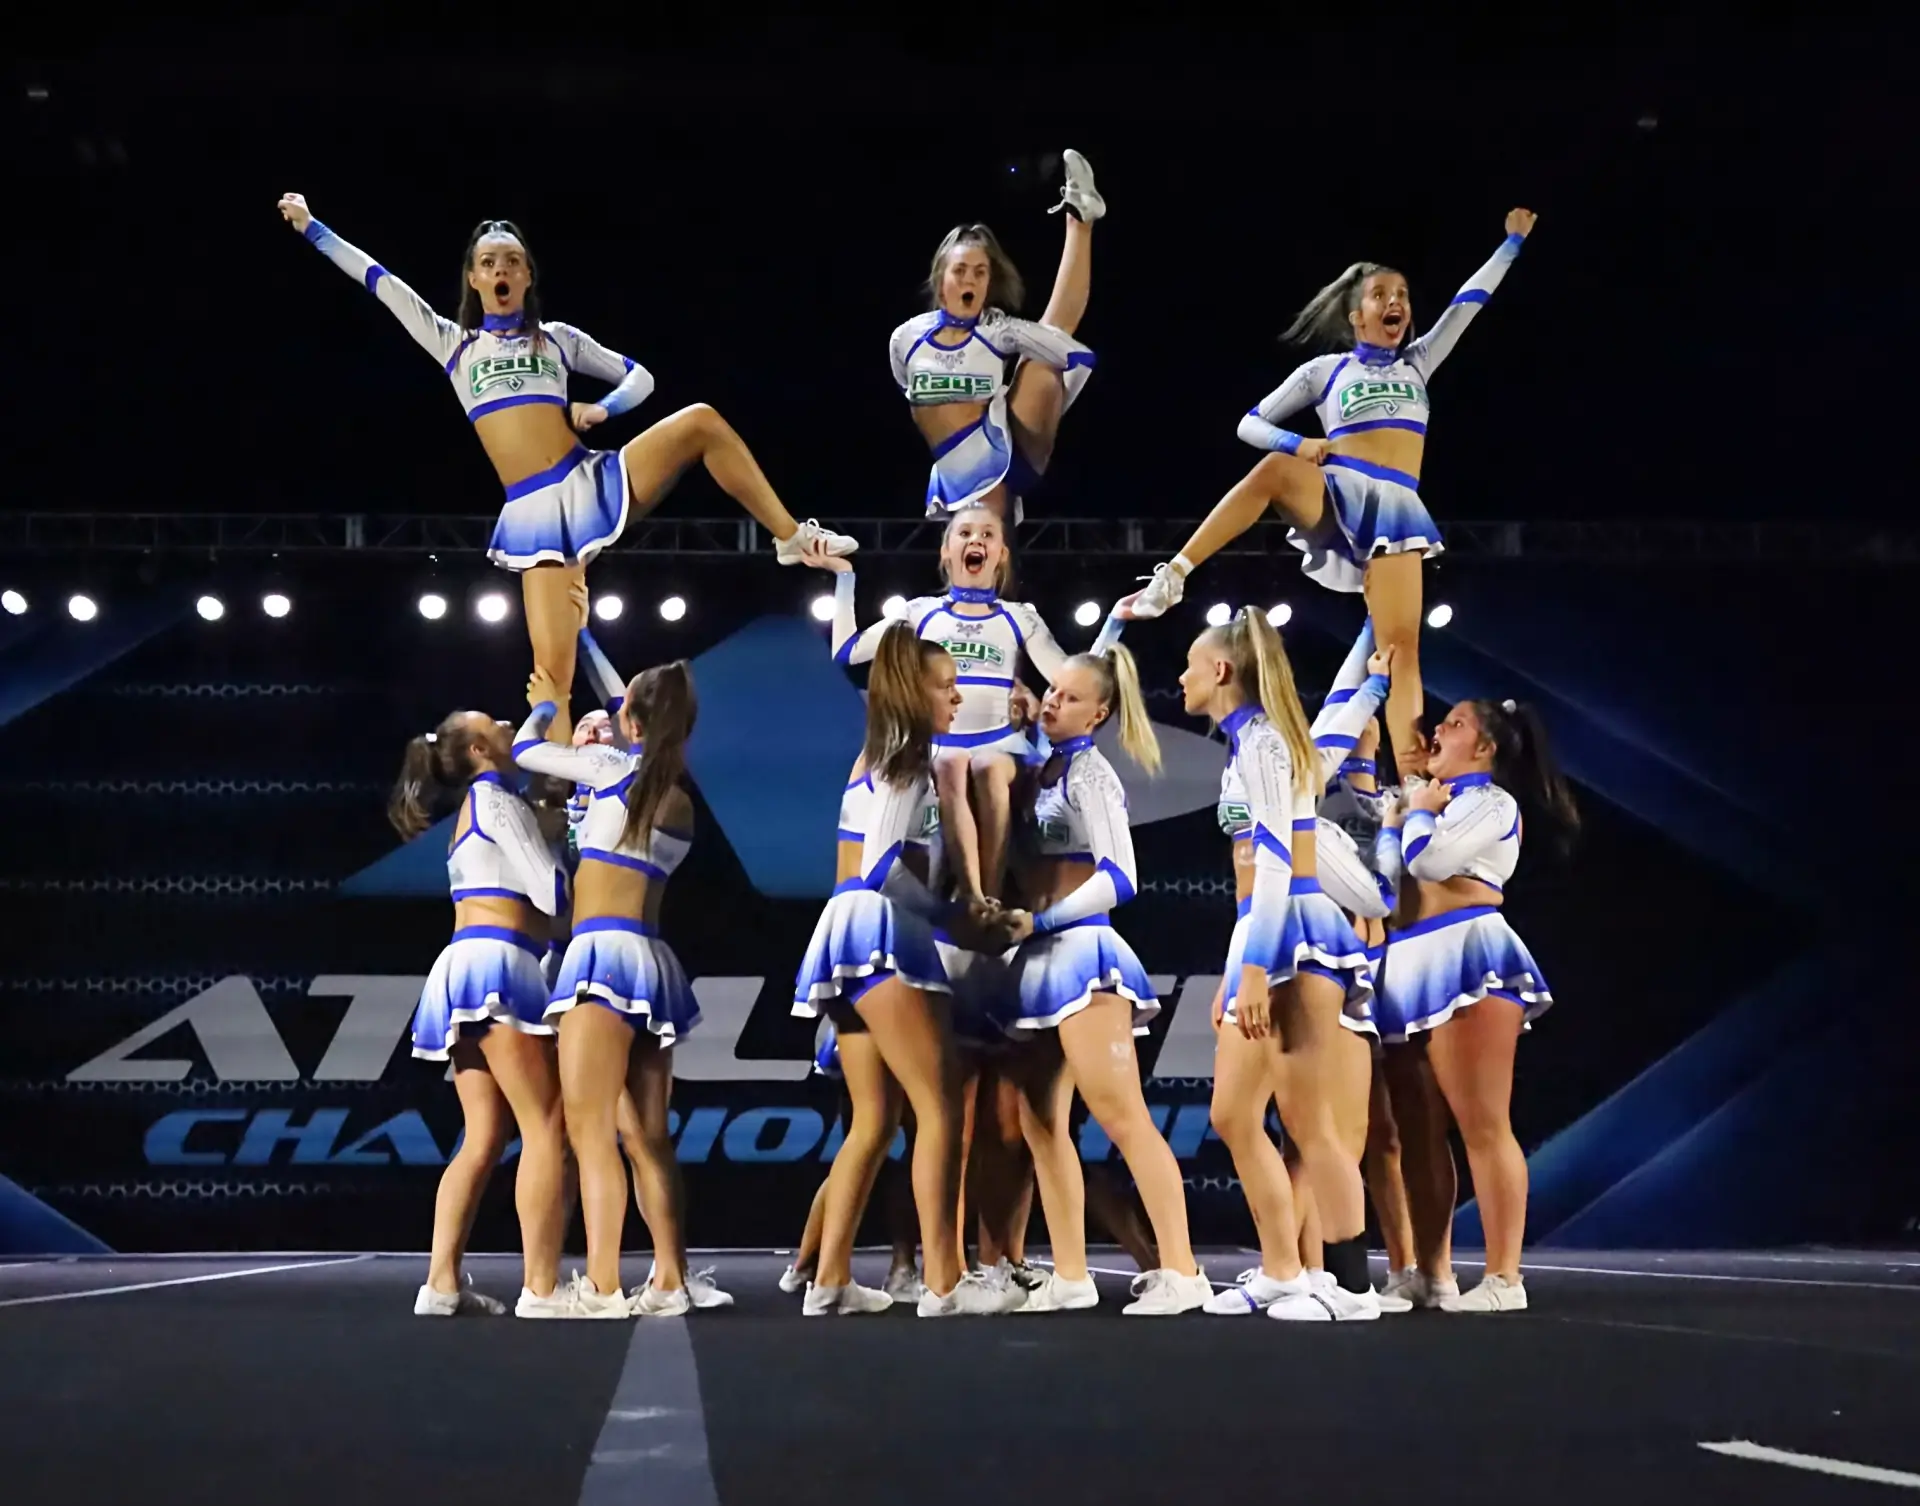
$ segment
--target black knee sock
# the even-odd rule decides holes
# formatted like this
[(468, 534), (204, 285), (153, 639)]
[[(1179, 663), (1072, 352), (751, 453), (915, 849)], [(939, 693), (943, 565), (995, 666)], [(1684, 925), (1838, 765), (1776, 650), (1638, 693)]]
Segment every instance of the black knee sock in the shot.
[(1324, 1245), (1325, 1268), (1341, 1288), (1351, 1292), (1363, 1292), (1371, 1289), (1366, 1241), (1364, 1233), (1342, 1241), (1327, 1241)]

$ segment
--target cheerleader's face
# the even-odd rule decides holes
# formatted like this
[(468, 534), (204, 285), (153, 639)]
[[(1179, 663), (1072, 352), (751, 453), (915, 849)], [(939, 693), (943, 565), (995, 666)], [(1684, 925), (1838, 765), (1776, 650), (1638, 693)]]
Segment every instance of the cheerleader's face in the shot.
[(475, 710), (464, 715), (463, 722), (476, 774), (483, 772), (508, 772), (516, 769), (512, 754), (513, 727)]
[(1223, 693), (1234, 683), (1234, 668), (1231, 658), (1225, 655), (1209, 634), (1203, 634), (1190, 646), (1186, 667), (1179, 680), (1183, 695), (1183, 707), (1188, 715), (1217, 717), (1232, 708), (1222, 704)]
[(484, 312), (492, 314), (507, 314), (519, 311), (532, 284), (531, 264), (524, 247), (515, 237), (504, 235), (489, 235), (476, 242), (467, 276), (469, 283), (479, 294)]
[(950, 317), (967, 320), (977, 318), (985, 309), (990, 290), (991, 265), (986, 249), (980, 245), (960, 244), (951, 250), (941, 277), (939, 301), (941, 307)]
[(1494, 745), (1488, 738), (1471, 703), (1464, 702), (1454, 706), (1432, 737), (1427, 772), (1430, 777), (1443, 782), (1469, 773), (1491, 771)]
[(1002, 524), (997, 516), (983, 509), (968, 509), (957, 514), (949, 526), (943, 543), (942, 560), (951, 584), (975, 588), (996, 587), (1001, 582), (1008, 557)]
[(961, 701), (961, 695), (957, 685), (957, 672), (953, 659), (944, 651), (926, 655), (923, 672), (923, 681), (928, 697), (928, 707), (932, 730), (937, 736), (950, 732)]
[(1062, 668), (1043, 699), (1040, 720), (1049, 740), (1057, 745), (1068, 739), (1092, 733), (1107, 717), (1108, 709), (1100, 700), (1102, 688), (1098, 675), (1085, 666), (1070, 664)]
[(610, 744), (614, 741), (612, 721), (605, 711), (592, 711), (583, 716), (575, 727), (571, 745), (578, 747), (594, 744)]
[(1397, 347), (1411, 324), (1412, 316), (1409, 291), (1405, 277), (1398, 272), (1384, 271), (1369, 276), (1363, 285), (1359, 307), (1348, 315), (1357, 339), (1376, 346)]

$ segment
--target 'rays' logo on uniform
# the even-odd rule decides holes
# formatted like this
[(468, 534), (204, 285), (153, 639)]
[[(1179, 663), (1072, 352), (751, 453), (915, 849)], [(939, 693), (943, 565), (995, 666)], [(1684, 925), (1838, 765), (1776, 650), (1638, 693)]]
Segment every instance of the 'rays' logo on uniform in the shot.
[(477, 398), (493, 388), (504, 386), (510, 392), (519, 392), (531, 381), (545, 378), (557, 382), (562, 380), (562, 372), (558, 361), (534, 353), (476, 360), (469, 369), (470, 394)]
[(992, 398), (997, 385), (996, 379), (989, 375), (916, 371), (911, 374), (908, 390), (909, 401), (915, 403), (941, 403), (957, 401), (971, 401), (986, 402)]
[(1242, 802), (1222, 801), (1217, 806), (1217, 821), (1223, 832), (1231, 833), (1237, 830), (1244, 830), (1253, 824), (1253, 815), (1250, 805)]
[(1338, 396), (1339, 413), (1342, 420), (1350, 420), (1365, 413), (1383, 411), (1390, 415), (1396, 413), (1400, 404), (1424, 404), (1427, 396), (1419, 383), (1411, 381), (1389, 381), (1370, 380), (1352, 383), (1341, 390)]
[(929, 840), (940, 831), (940, 811), (937, 803), (929, 803), (922, 812), (920, 826), (917, 835), (919, 840)]
[(1071, 826), (1065, 822), (1043, 819), (1037, 823), (1040, 835), (1043, 840), (1052, 843), (1064, 843), (1070, 840), (1072, 836)]
[(969, 667), (996, 669), (1002, 669), (1005, 665), (1005, 657), (1000, 649), (991, 643), (951, 638), (943, 640), (943, 646), (954, 660), (960, 672), (965, 673)]

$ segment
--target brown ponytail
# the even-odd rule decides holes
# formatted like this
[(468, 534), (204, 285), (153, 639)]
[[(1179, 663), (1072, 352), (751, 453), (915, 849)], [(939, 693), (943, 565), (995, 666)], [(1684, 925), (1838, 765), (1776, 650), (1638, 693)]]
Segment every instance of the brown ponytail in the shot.
[(908, 624), (895, 622), (881, 635), (868, 677), (867, 728), (863, 757), (866, 770), (876, 780), (903, 787), (926, 775), (931, 764), (932, 724), (925, 685), (925, 667), (934, 655), (946, 653), (940, 644), (920, 640)]
[(390, 823), (404, 839), (410, 840), (429, 828), (449, 796), (464, 787), (473, 777), (474, 764), (465, 711), (450, 714), (434, 732), (418, 736), (409, 741), (401, 772), (388, 800), (387, 813)]
[(643, 671), (630, 682), (625, 693), (625, 705), (642, 730), (644, 748), (639, 773), (626, 799), (627, 816), (619, 844), (624, 847), (639, 846), (651, 836), (658, 810), (668, 793), (677, 787), (686, 770), (686, 746), (697, 719), (697, 698), (687, 661), (679, 660)]

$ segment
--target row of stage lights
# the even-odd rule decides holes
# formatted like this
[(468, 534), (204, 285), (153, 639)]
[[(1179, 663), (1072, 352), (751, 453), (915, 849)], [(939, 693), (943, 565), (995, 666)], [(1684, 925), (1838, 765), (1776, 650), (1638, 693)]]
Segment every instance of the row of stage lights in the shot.
[[(490, 626), (502, 623), (511, 613), (511, 601), (504, 592), (485, 592), (473, 600), (474, 614)], [(427, 591), (416, 600), (418, 615), (432, 622), (444, 619), (451, 609), (446, 595)], [(626, 604), (619, 594), (602, 593), (593, 598), (593, 614), (605, 623), (620, 619)], [(97, 618), (100, 609), (93, 597), (77, 592), (66, 600), (67, 615), (81, 623)], [(293, 605), (286, 594), (272, 591), (260, 598), (260, 611), (271, 619), (288, 617)], [(198, 615), (209, 623), (225, 618), (226, 602), (214, 594), (201, 594), (195, 604)], [(670, 595), (658, 602), (658, 616), (672, 624), (686, 617), (689, 605), (683, 596)], [(1079, 604), (1072, 615), (1076, 625), (1089, 629), (1101, 621), (1106, 608), (1090, 599)], [(30, 610), (26, 597), (15, 589), (0, 590), (0, 610), (17, 617)], [(813, 598), (809, 610), (815, 621), (828, 622), (835, 615), (835, 597), (824, 593)], [(1439, 602), (1426, 614), (1428, 627), (1443, 629), (1453, 620), (1453, 607)], [(1208, 608), (1204, 618), (1210, 626), (1224, 626), (1231, 620), (1234, 608), (1218, 601)], [(908, 612), (907, 598), (894, 594), (882, 604), (885, 617), (902, 620)], [(1281, 601), (1267, 610), (1267, 621), (1276, 628), (1287, 625), (1293, 615), (1290, 605)]]

